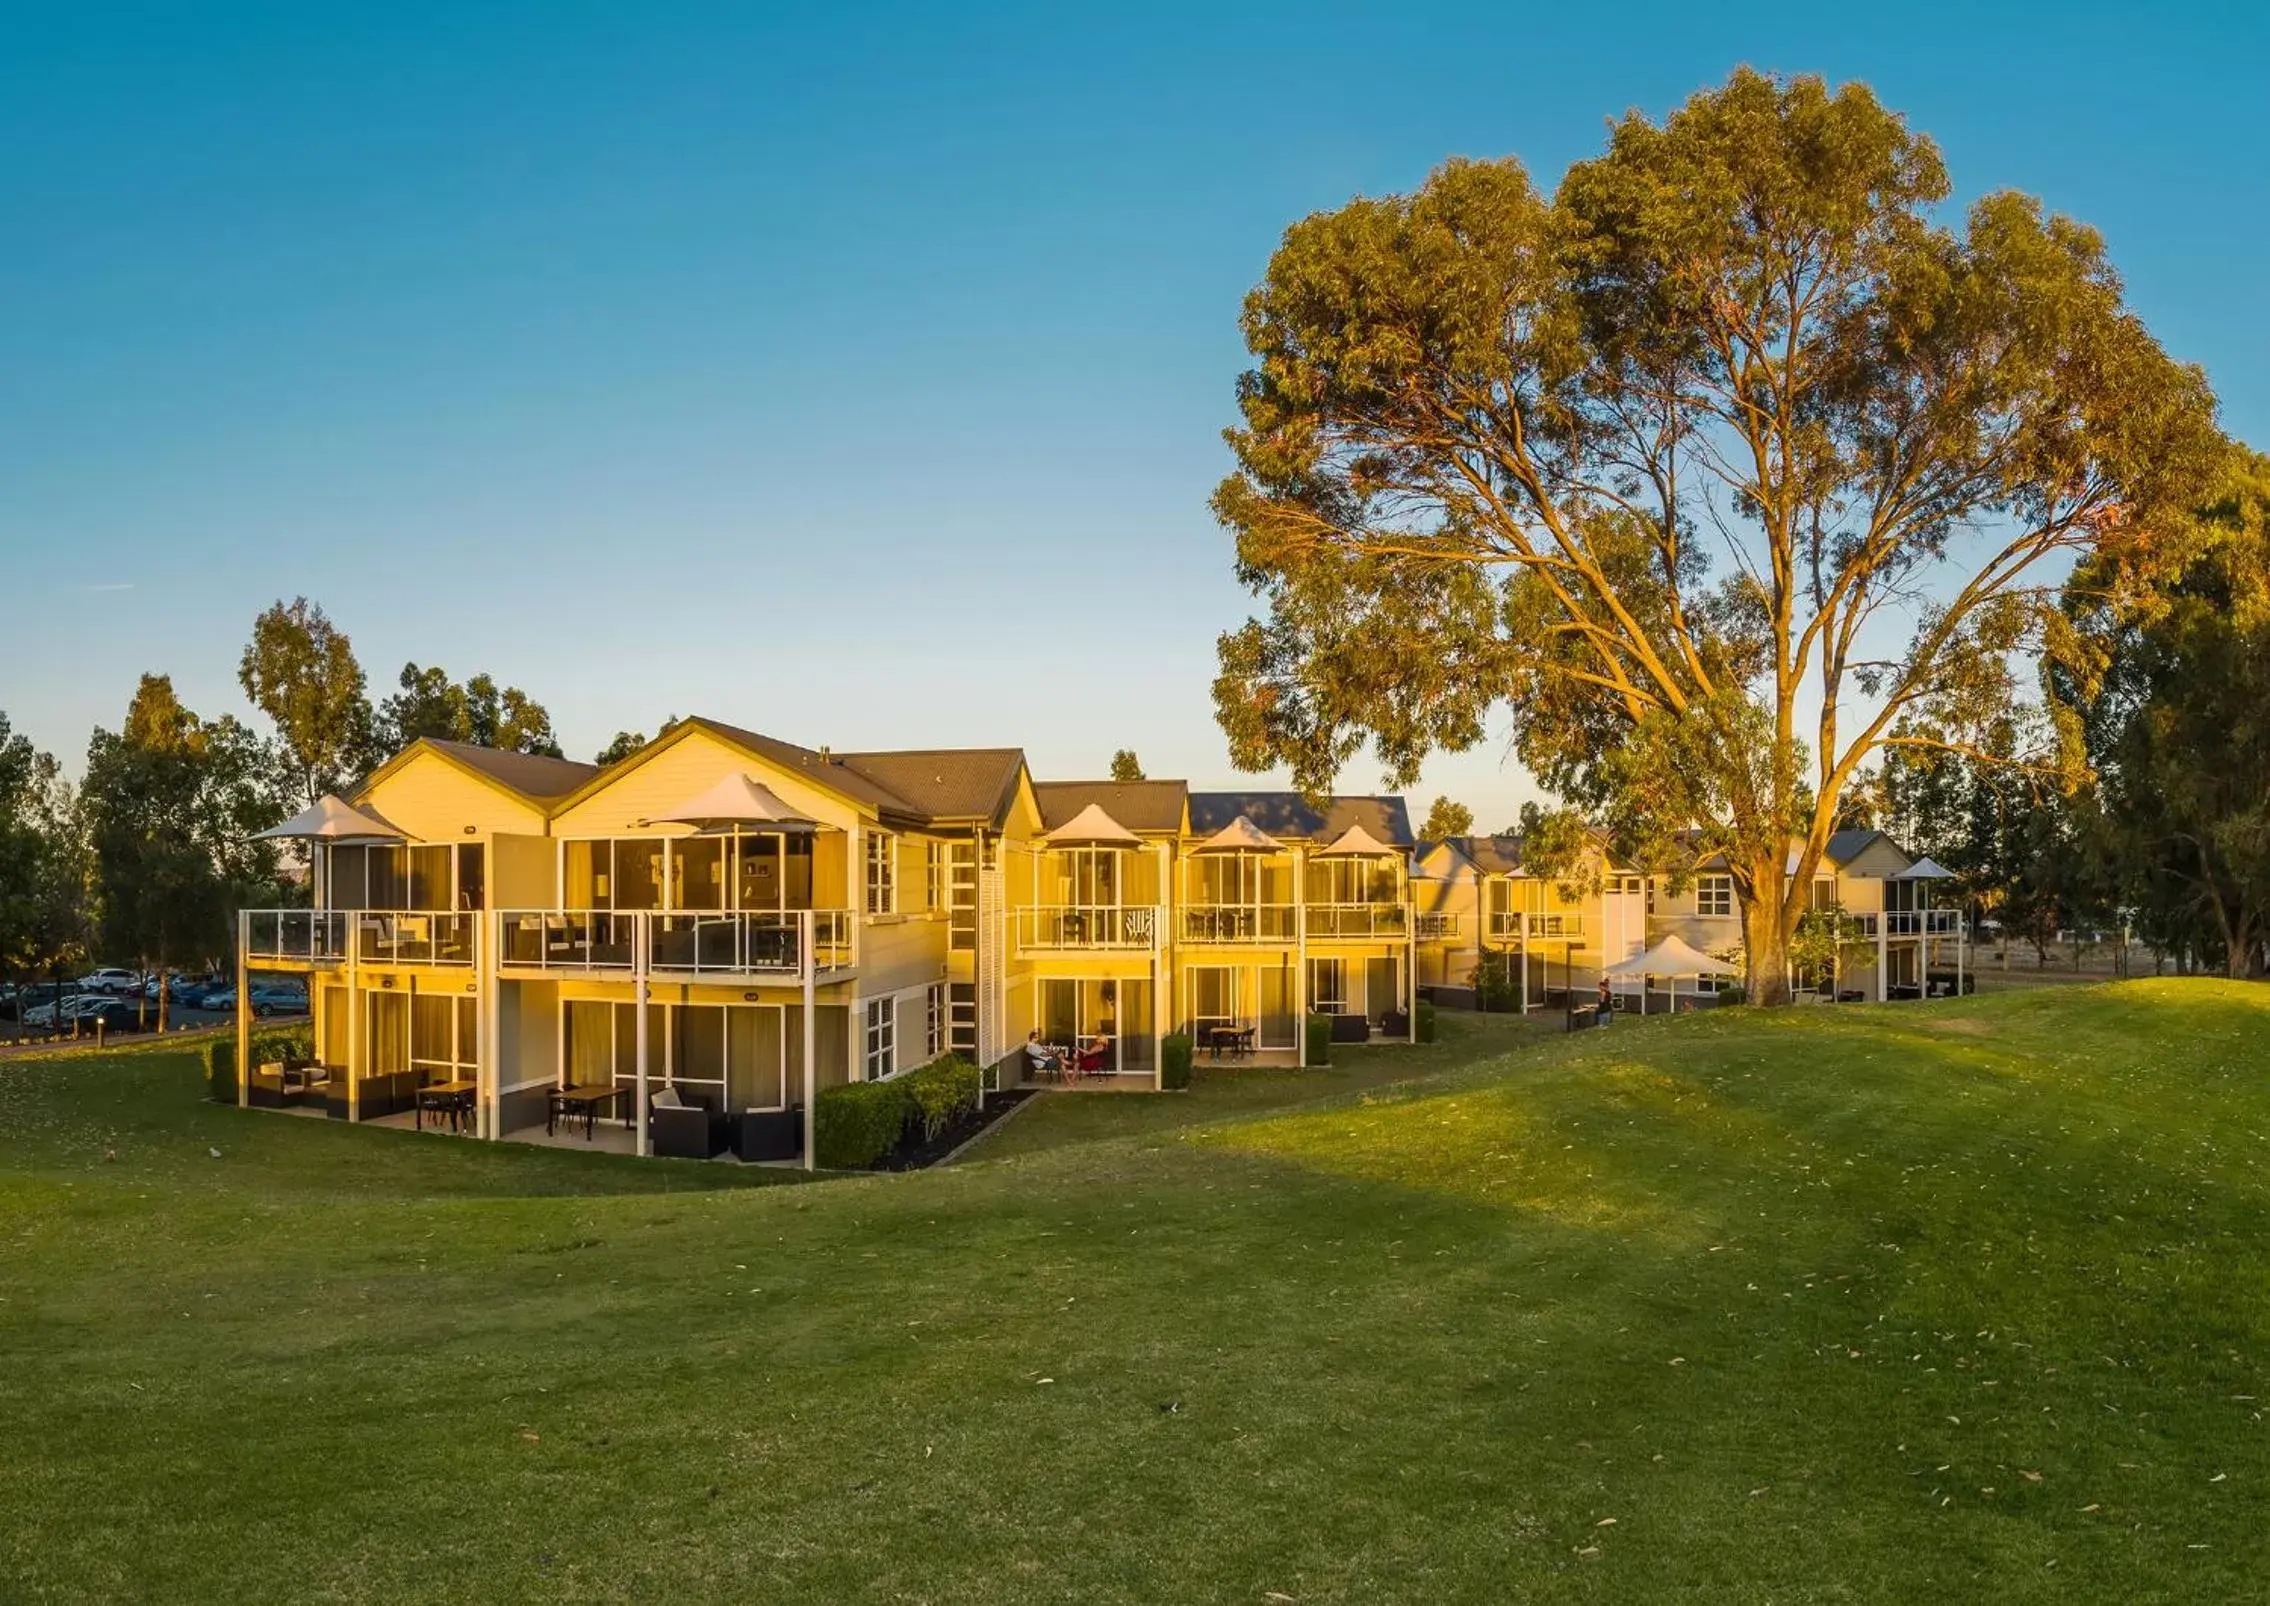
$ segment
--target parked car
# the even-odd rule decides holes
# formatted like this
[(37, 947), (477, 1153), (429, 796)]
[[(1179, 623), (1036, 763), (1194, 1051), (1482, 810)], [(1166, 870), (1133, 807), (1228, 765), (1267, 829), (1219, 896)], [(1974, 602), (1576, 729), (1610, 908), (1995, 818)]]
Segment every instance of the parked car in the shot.
[(90, 1003), (105, 1001), (109, 995), (99, 994), (71, 993), (54, 1002), (33, 1006), (25, 1011), (23, 1022), (27, 1027), (41, 1027), (52, 1028), (68, 1025), (80, 1007)]
[(110, 1033), (127, 1032), (140, 1029), (143, 1023), (143, 1013), (132, 1003), (113, 997), (100, 997), (82, 1004), (71, 1019), (81, 1034), (93, 1032), (98, 1026)]
[(22, 1020), (26, 1013), (43, 1007), (50, 1008), (76, 990), (59, 983), (35, 983), (15, 988), (5, 1002), (0, 1004), (0, 1018)]
[(256, 985), (252, 989), (252, 1002), (256, 1014), (305, 1014), (309, 1012), (308, 995), (304, 989), (287, 985)]
[(79, 978), (79, 988), (83, 993), (129, 994), (140, 989), (144, 979), (138, 972), (120, 967), (104, 967)]

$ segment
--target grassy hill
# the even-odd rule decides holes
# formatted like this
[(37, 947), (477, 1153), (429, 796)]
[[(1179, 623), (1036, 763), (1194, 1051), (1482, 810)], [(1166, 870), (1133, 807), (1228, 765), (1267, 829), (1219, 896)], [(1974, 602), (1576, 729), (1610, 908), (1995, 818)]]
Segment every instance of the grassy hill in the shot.
[(1373, 1050), (1315, 1079), (1227, 1072), (1184, 1098), (1043, 1100), (955, 1168), (909, 1177), (758, 1186), (736, 1169), (480, 1145), (203, 1107), (188, 1057), (152, 1051), (0, 1063), (0, 1594), (35, 1599), (746, 1599), (1095, 1601), (2248, 1599), (2269, 1559), (2270, 988), (2154, 981), (1925, 1005), (1688, 1017), (1559, 1039), (1461, 1021), (1434, 1052)]

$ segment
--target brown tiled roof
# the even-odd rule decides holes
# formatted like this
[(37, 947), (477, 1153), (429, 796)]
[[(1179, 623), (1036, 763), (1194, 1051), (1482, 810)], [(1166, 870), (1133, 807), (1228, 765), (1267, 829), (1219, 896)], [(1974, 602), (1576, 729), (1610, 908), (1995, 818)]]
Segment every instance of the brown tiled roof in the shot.
[(998, 825), (1006, 816), (1024, 761), (1022, 750), (1014, 748), (899, 750), (835, 755), (837, 761), (900, 798), (913, 811), (935, 821), (978, 821)]
[(887, 813), (922, 822), (981, 820), (996, 824), (1005, 814), (1024, 761), (1021, 750), (1013, 748), (879, 751), (855, 753), (824, 753), (699, 715), (686, 721), (823, 786)]
[(1466, 856), (1485, 874), (1517, 875), (1523, 873), (1522, 839), (1516, 835), (1491, 835), (1487, 836), (1469, 836), (1451, 839)]
[(1190, 831), (1201, 837), (1211, 835), (1243, 814), (1270, 836), (1283, 840), (1303, 839), (1326, 844), (1357, 824), (1385, 845), (1408, 849), (1414, 841), (1405, 800), (1401, 797), (1330, 797), (1321, 811), (1310, 806), (1296, 791), (1247, 793), (1193, 792), (1188, 795)]
[(535, 802), (547, 802), (572, 792), (599, 772), (599, 766), (559, 758), (495, 749), (458, 741), (424, 738), (425, 744)]
[(1105, 780), (1034, 782), (1034, 791), (1045, 829), (1056, 829), (1091, 805), (1099, 806), (1114, 820), (1135, 833), (1178, 833), (1182, 828), (1187, 786), (1181, 781), (1116, 782)]

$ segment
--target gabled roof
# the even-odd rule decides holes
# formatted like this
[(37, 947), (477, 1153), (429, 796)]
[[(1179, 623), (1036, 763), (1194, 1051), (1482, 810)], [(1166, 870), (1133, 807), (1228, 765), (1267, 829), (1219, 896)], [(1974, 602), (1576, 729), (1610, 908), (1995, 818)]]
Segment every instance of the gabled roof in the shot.
[(1487, 835), (1455, 839), (1463, 852), (1484, 874), (1520, 875), (1525, 873), (1522, 840), (1518, 835)]
[(976, 822), (998, 826), (1006, 819), (1026, 759), (1018, 747), (863, 752), (832, 755), (834, 761), (901, 799), (908, 809), (935, 822)]
[(423, 753), (432, 754), (543, 813), (602, 773), (599, 766), (546, 756), (520, 753), (430, 737), (420, 737), (385, 761), (356, 787), (355, 799), (367, 797), (373, 787)]
[(1034, 781), (1033, 788), (1045, 828), (1054, 830), (1093, 804), (1101, 807), (1114, 819), (1136, 833), (1177, 833), (1182, 829), (1187, 786), (1179, 780), (1124, 781)]
[(1828, 838), (1823, 855), (1838, 866), (1850, 863), (1880, 838), (1904, 858), (1908, 857), (1907, 852), (1885, 833), (1874, 828), (1851, 828), (1835, 832)]
[(1328, 798), (1322, 810), (1311, 807), (1297, 792), (1191, 792), (1188, 796), (1189, 830), (1202, 837), (1212, 835), (1243, 813), (1266, 833), (1281, 840), (1299, 839), (1318, 844), (1329, 843), (1357, 825), (1387, 846), (1407, 850), (1414, 841), (1405, 800), (1399, 796), (1353, 796)]

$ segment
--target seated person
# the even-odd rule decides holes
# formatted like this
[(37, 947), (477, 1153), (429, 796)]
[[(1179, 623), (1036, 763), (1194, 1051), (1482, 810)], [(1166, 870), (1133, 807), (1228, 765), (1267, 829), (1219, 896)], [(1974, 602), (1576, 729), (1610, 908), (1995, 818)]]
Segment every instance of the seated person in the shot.
[(1110, 1047), (1110, 1039), (1099, 1032), (1090, 1039), (1079, 1054), (1078, 1069), (1083, 1073), (1101, 1072), (1107, 1064)]
[(1063, 1059), (1053, 1048), (1042, 1041), (1040, 1033), (1036, 1030), (1029, 1033), (1024, 1051), (1028, 1061), (1028, 1071), (1041, 1075), (1062, 1069)]

